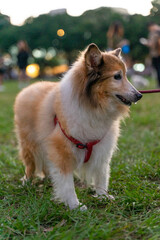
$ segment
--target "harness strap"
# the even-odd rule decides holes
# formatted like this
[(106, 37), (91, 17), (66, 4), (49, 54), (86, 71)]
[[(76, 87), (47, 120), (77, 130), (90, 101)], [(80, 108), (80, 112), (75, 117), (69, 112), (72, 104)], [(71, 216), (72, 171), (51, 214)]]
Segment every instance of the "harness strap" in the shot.
[(100, 142), (100, 140), (96, 140), (91, 142), (89, 142), (85, 144), (84, 144), (78, 140), (72, 137), (73, 136), (68, 136), (65, 131), (61, 126), (60, 121), (59, 123), (58, 119), (56, 115), (54, 118), (54, 123), (55, 127), (57, 123), (58, 123), (61, 129), (61, 130), (67, 139), (69, 140), (76, 145), (77, 148), (81, 149), (85, 149), (87, 150), (85, 155), (84, 162), (84, 163), (88, 162), (92, 153), (93, 147), (95, 145)]

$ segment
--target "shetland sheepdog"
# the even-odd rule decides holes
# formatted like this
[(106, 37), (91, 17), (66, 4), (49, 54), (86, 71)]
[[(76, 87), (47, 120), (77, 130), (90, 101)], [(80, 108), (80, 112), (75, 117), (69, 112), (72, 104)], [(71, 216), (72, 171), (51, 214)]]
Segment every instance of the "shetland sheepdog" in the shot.
[(53, 183), (54, 195), (56, 199), (63, 203), (71, 209), (79, 207), (84, 211), (87, 207), (79, 202), (75, 191), (73, 174), (76, 172), (81, 178), (89, 183), (94, 184), (95, 191), (97, 196), (105, 196), (113, 200), (113, 196), (108, 194), (108, 188), (110, 173), (110, 163), (112, 155), (116, 147), (119, 134), (119, 128), (120, 122), (124, 117), (128, 115), (131, 104), (138, 101), (142, 96), (131, 84), (127, 79), (126, 74), (126, 67), (121, 57), (121, 48), (108, 52), (101, 52), (96, 44), (92, 43), (81, 53), (78, 59), (64, 76), (60, 82), (41, 82), (35, 83), (24, 89), (17, 95), (14, 107), (15, 117), (15, 128), (19, 146), (19, 154), (25, 166), (25, 178), (29, 179), (36, 175), (42, 173), (50, 177)]

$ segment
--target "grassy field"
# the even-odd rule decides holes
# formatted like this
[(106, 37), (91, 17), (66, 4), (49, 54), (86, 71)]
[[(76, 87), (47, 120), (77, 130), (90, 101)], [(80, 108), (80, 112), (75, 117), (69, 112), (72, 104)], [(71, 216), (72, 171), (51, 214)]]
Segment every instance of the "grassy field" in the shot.
[(0, 240), (14, 239), (53, 240), (90, 240), (94, 239), (99, 240), (103, 239), (116, 240), (145, 239), (156, 240), (160, 239), (160, 94), (151, 94), (145, 95), (139, 103), (131, 107), (131, 112), (130, 117), (122, 125), (122, 132), (119, 141), (119, 149), (115, 154), (112, 161), (109, 192), (115, 196), (116, 200), (112, 201), (104, 200), (100, 202), (92, 196), (91, 190), (85, 188), (79, 183), (76, 184), (76, 191), (80, 200), (88, 207), (88, 211), (82, 212), (78, 210), (71, 211), (63, 206), (63, 204), (57, 205), (51, 200), (52, 196), (52, 188), (49, 179), (43, 182), (36, 180), (34, 184), (29, 182), (24, 186), (22, 186), (20, 179), (24, 174), (24, 168), (22, 164), (18, 159), (17, 146), (13, 128), (13, 105), (15, 97), (18, 91), (17, 82), (7, 82), (5, 93), (0, 93)]

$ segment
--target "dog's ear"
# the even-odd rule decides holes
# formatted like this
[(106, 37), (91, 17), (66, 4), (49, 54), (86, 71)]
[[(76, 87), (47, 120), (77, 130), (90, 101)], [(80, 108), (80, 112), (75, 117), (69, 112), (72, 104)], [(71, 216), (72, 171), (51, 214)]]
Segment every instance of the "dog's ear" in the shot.
[(101, 64), (102, 60), (102, 56), (101, 52), (97, 46), (97, 45), (93, 43), (89, 45), (85, 53), (85, 60), (86, 64), (89, 69), (90, 70), (94, 70), (92, 69), (96, 70), (99, 65)]
[(118, 49), (113, 50), (111, 53), (116, 56), (120, 58), (121, 58), (121, 54), (122, 50), (121, 48), (116, 48)]

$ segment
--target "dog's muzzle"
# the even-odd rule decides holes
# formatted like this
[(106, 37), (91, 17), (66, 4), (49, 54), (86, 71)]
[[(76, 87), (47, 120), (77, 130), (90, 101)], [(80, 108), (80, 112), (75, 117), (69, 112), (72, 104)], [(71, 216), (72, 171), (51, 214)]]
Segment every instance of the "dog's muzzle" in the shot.
[(117, 94), (116, 95), (116, 96), (121, 102), (122, 103), (128, 106), (132, 106), (130, 105), (134, 102), (135, 103), (141, 99), (142, 98), (142, 94), (137, 91), (136, 92), (136, 93), (130, 95), (124, 96)]

